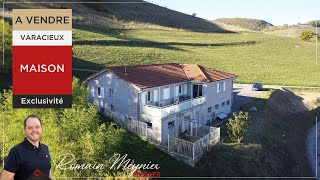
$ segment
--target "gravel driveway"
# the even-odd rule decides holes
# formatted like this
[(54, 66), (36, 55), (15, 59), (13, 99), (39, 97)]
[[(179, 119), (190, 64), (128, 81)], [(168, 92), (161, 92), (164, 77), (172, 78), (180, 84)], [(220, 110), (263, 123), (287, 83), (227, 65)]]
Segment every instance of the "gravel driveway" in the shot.
[(255, 97), (265, 92), (263, 91), (252, 91), (252, 85), (250, 84), (234, 84), (233, 87), (233, 100), (232, 111), (239, 111), (240, 109), (240, 105), (244, 103), (246, 103), (253, 99)]

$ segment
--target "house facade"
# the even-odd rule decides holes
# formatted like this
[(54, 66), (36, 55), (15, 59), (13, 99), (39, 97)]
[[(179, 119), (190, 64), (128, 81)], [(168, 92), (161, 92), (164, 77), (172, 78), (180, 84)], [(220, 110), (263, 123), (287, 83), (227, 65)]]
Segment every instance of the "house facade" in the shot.
[(165, 142), (168, 135), (172, 137), (177, 137), (188, 129), (190, 122), (202, 125), (209, 123), (221, 113), (228, 114), (231, 112), (233, 92), (233, 80), (237, 77), (232, 74), (215, 70), (194, 64), (185, 64), (170, 63), (162, 64), (109, 67), (91, 76), (85, 81), (89, 91), (88, 99), (90, 103), (94, 103), (99, 109), (107, 114), (112, 114), (115, 118), (134, 119), (147, 123), (152, 137), (160, 142)]

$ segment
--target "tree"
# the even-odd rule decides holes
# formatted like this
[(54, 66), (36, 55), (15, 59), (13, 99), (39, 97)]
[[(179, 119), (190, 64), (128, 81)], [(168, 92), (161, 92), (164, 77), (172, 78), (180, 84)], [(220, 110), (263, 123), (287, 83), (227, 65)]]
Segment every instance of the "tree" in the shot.
[(250, 124), (249, 120), (250, 116), (249, 116), (248, 112), (243, 113), (245, 112), (240, 111), (239, 114), (235, 113), (233, 113), (234, 119), (230, 118), (229, 119), (227, 124), (226, 124), (228, 129), (228, 133), (231, 140), (238, 143), (239, 144), (243, 140), (243, 136)]
[(300, 39), (306, 41), (310, 40), (313, 36), (314, 35), (312, 31), (308, 30), (305, 30), (301, 33), (300, 38)]
[[(3, 20), (0, 20), (1, 31), (0, 36), (1, 41), (0, 45), (0, 49), (1, 55), (3, 50), (4, 50), (5, 56), (4, 60), (5, 62), (4, 67), (1, 59), (1, 63), (0, 68), (1, 66), (0, 72), (3, 71), (7, 73), (11, 73), (11, 60), (12, 54), (11, 56), (12, 42), (12, 28), (8, 23)], [(2, 29), (4, 33), (2, 35)], [(2, 44), (2, 42), (3, 38), (4, 40)], [(4, 49), (3, 47), (4, 44)]]
[(320, 27), (320, 20), (315, 20), (307, 22), (307, 24), (315, 27)]

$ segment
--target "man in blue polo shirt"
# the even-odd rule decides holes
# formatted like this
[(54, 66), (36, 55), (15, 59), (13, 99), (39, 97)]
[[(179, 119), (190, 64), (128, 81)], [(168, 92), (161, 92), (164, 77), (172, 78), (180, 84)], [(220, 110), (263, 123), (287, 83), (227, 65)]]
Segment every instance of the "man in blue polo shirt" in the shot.
[(4, 169), (1, 175), (0, 180), (24, 180), (37, 178), (40, 179), (53, 179), (50, 171), (51, 167), (51, 159), (49, 153), (48, 147), (45, 145), (40, 143), (40, 139), (42, 134), (42, 126), (40, 118), (35, 115), (31, 115), (26, 118), (24, 122), (24, 126), (26, 137), (23, 142), (15, 146), (10, 150), (9, 154), (5, 160)]

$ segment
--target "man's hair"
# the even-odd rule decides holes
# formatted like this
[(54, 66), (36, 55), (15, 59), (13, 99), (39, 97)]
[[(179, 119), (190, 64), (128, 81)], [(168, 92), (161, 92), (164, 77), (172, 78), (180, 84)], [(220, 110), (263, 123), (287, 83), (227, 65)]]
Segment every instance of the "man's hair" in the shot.
[(29, 115), (24, 121), (24, 130), (26, 127), (26, 123), (29, 118), (37, 118), (39, 120), (41, 127), (42, 125), (42, 123), (40, 118), (36, 115)]

